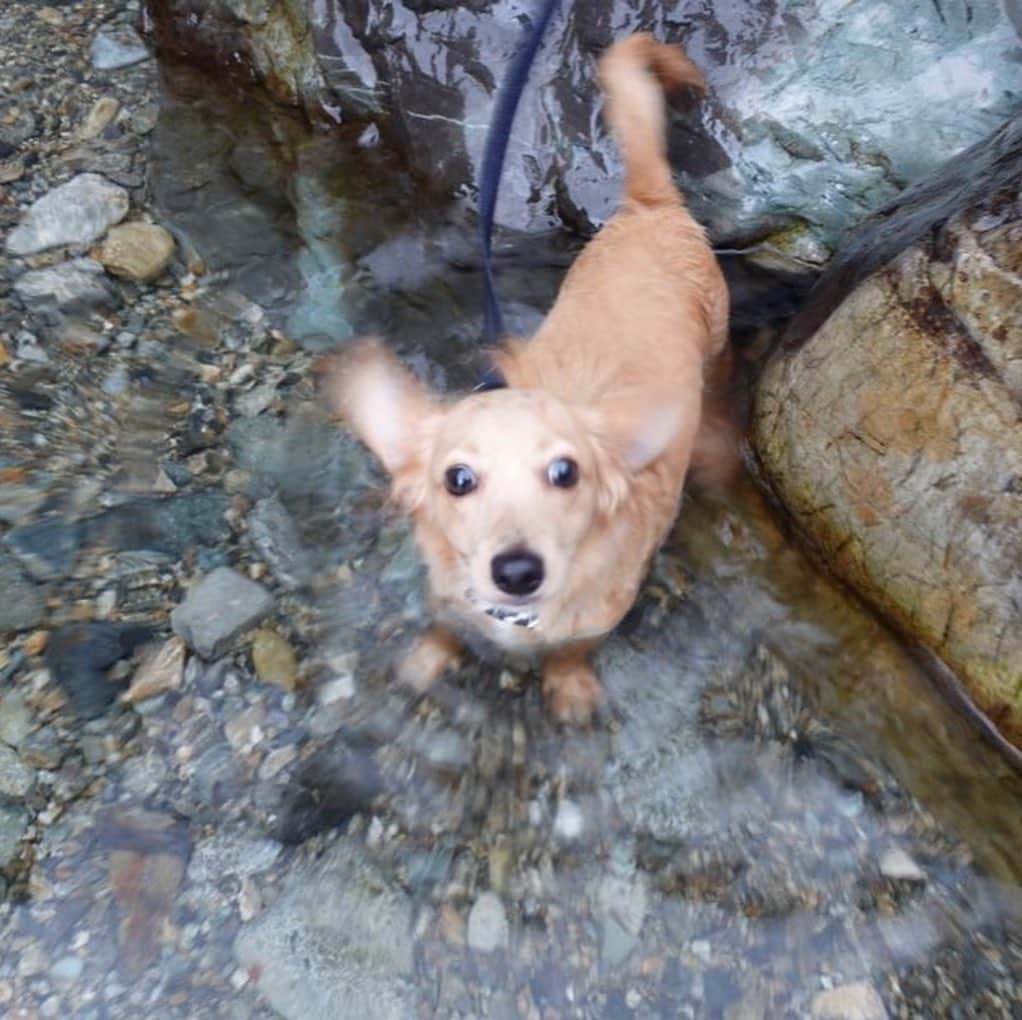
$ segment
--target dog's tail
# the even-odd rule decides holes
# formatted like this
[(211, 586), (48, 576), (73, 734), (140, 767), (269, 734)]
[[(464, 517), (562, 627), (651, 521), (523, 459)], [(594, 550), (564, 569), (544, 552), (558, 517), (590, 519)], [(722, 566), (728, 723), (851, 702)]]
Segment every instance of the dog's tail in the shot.
[(664, 91), (684, 86), (705, 90), (705, 82), (701, 73), (679, 46), (660, 43), (647, 33), (638, 33), (617, 42), (606, 51), (599, 61), (599, 79), (606, 96), (605, 116), (623, 155), (625, 166), (624, 195), (638, 204), (652, 206), (679, 201), (679, 196), (673, 182), (666, 152), (666, 124)]

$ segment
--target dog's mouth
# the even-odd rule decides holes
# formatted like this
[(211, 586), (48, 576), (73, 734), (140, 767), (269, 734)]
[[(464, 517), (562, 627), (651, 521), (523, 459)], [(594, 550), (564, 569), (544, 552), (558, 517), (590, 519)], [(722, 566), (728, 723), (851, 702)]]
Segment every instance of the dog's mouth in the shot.
[(482, 599), (470, 588), (465, 594), (468, 600), (487, 615), (497, 621), (528, 629), (533, 629), (539, 625), (539, 616), (535, 609), (527, 603), (512, 605), (492, 603)]

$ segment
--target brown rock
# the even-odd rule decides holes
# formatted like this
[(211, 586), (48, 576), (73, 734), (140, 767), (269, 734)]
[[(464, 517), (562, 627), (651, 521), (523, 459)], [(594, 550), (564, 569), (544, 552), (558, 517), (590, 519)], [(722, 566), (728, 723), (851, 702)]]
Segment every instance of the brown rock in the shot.
[(297, 686), (298, 664), (294, 651), (285, 639), (269, 629), (261, 629), (254, 632), (252, 644), (252, 655), (253, 665), (259, 678), (265, 682), (272, 683), (292, 692)]
[(160, 226), (138, 222), (132, 222), (112, 228), (98, 252), (98, 258), (109, 272), (118, 276), (143, 282), (155, 279), (163, 272), (173, 255), (175, 244), (172, 235)]
[(119, 100), (109, 96), (98, 99), (90, 110), (80, 130), (81, 139), (90, 139), (94, 138), (104, 131), (115, 118), (120, 108)]
[(1010, 193), (951, 219), (937, 236), (905, 251), (886, 267), (858, 286), (800, 348), (780, 351), (765, 369), (756, 398), (753, 427), (756, 452), (766, 480), (821, 558), (900, 628), (932, 650), (964, 683), (973, 699), (1006, 736), (1022, 747), (1022, 529), (1022, 223)]
[(182, 682), (185, 654), (185, 644), (179, 637), (173, 637), (149, 653), (136, 671), (128, 689), (122, 696), (122, 700), (131, 703), (160, 694), (166, 691), (179, 688)]

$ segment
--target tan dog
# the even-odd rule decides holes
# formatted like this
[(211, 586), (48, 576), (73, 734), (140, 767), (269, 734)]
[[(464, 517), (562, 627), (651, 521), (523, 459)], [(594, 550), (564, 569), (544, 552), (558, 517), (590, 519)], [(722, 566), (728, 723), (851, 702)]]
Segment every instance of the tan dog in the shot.
[(426, 390), (375, 340), (362, 341), (326, 365), (328, 395), (337, 413), (376, 455), (393, 478), (393, 496), (412, 519), (426, 563), (437, 625), (420, 637), (398, 670), (402, 680), (424, 689), (457, 660), (461, 636), (481, 635), (504, 651), (542, 655), (544, 694), (557, 718), (586, 722), (602, 695), (587, 655), (630, 609), (650, 560), (677, 515), (684, 480), (695, 455), (711, 462), (727, 457), (727, 444), (702, 421), (704, 381), (727, 372), (728, 297), (724, 281), (701, 228), (685, 210), (666, 159), (663, 87), (703, 86), (702, 76), (679, 49), (638, 34), (613, 45), (598, 64), (610, 123), (626, 162), (623, 205), (572, 265), (551, 313), (530, 341), (509, 343), (496, 360), (509, 386), (446, 403)]

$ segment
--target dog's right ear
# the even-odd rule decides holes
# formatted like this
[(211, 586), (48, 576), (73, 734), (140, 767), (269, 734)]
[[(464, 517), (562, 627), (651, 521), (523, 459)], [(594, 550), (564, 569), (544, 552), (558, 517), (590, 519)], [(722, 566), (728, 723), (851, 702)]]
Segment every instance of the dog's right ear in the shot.
[(414, 510), (424, 495), (429, 441), (442, 411), (442, 405), (384, 346), (378, 338), (366, 338), (355, 342), (342, 353), (320, 359), (316, 366), (322, 390), (332, 410), (378, 458), (392, 478), (395, 499), (408, 511)]

